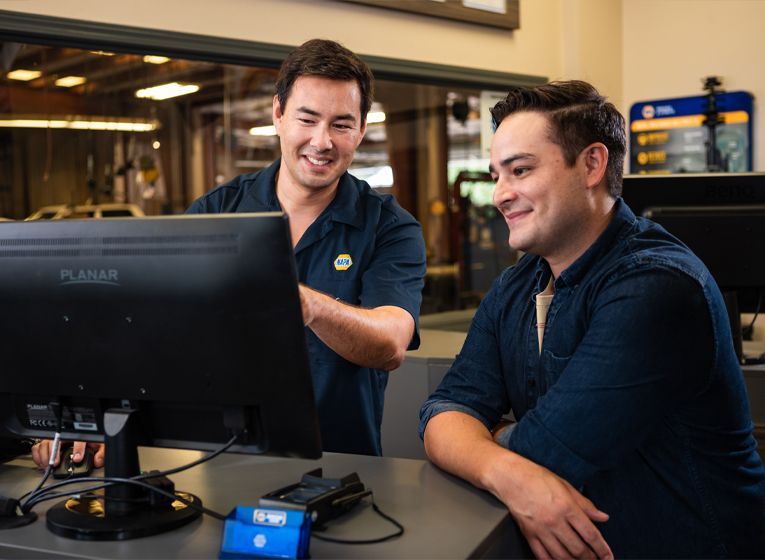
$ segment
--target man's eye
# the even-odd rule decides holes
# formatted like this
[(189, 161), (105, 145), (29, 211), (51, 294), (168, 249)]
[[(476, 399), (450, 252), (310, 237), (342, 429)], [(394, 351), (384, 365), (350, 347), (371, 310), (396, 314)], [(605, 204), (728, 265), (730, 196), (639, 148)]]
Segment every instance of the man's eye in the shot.
[(339, 130), (350, 130), (352, 127), (348, 125), (342, 124), (337, 124), (337, 123), (333, 125), (334, 127), (335, 128)]
[(531, 168), (525, 167), (517, 167), (513, 169), (513, 174), (516, 176), (522, 176), (529, 172)]
[(298, 118), (299, 122), (303, 123), (304, 124), (312, 124), (314, 121), (312, 119), (302, 118)]

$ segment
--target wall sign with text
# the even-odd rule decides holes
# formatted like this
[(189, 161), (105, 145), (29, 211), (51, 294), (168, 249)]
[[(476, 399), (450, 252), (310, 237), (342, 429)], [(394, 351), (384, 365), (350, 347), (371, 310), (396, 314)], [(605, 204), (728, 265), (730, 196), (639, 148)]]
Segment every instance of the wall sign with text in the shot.
[[(630, 173), (702, 172), (706, 170), (706, 142), (708, 138), (708, 128), (703, 125), (707, 103), (706, 95), (633, 103), (630, 112)], [(724, 122), (716, 128), (716, 145), (721, 154), (724, 171), (735, 172), (752, 171), (752, 135), (753, 95), (747, 92), (720, 93), (716, 96), (717, 108)]]

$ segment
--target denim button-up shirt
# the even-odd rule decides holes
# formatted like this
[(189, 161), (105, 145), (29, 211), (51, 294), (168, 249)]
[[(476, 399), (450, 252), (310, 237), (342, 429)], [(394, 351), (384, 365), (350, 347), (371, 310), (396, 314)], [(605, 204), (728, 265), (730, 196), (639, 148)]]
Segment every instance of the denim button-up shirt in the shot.
[(534, 298), (548, 283), (551, 272), (545, 260), (528, 254), (499, 277), (477, 311), (461, 353), (434, 394), (422, 405), (420, 434), (432, 416), (451, 409), (468, 413), (490, 429), (510, 410), (518, 420), (503, 442), (508, 448), (568, 480), (611, 517), (599, 527), (616, 556), (734, 556), (765, 556), (765, 470), (757, 453), (743, 377), (732, 346), (731, 334), (722, 296), (706, 268), (691, 251), (657, 224), (636, 216), (620, 199), (609, 226), (586, 252), (554, 281), (555, 295), (548, 313), (541, 355), (538, 348)]

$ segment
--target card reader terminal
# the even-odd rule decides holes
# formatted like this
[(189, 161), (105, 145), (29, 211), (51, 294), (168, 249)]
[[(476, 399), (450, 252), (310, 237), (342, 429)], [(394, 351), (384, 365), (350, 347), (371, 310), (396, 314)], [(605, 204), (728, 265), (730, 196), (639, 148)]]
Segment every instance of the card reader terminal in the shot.
[(371, 494), (372, 490), (367, 490), (356, 473), (352, 473), (338, 479), (323, 478), (323, 472), (321, 468), (303, 474), (301, 481), (264, 495), (259, 502), (260, 507), (302, 509), (311, 514), (314, 528), (320, 528), (328, 521), (350, 510), (364, 497)]

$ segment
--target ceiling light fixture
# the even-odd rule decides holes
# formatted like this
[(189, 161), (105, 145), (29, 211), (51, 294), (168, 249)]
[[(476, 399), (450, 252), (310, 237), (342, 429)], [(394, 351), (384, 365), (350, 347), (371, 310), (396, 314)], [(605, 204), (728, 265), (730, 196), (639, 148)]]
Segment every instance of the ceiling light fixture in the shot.
[(169, 57), (154, 55), (146, 55), (142, 58), (144, 62), (154, 64), (163, 64), (169, 61), (170, 59)]
[(381, 111), (370, 111), (367, 115), (367, 123), (370, 124), (382, 123), (386, 120), (386, 116), (385, 112)]
[(199, 85), (193, 84), (183, 84), (176, 82), (172, 82), (148, 88), (140, 89), (135, 92), (135, 96), (139, 98), (145, 98), (155, 100), (163, 100), (183, 95), (194, 93), (200, 89)]
[(41, 76), (41, 71), (24, 69), (18, 69), (7, 73), (7, 78), (20, 81), (29, 81), (37, 78)]
[(35, 119), (31, 118), (23, 119), (0, 119), (0, 128), (41, 128), (87, 130), (113, 131), (136, 132), (147, 132), (156, 130), (159, 127), (157, 121), (145, 121), (111, 120), (107, 121), (91, 120), (86, 120), (80, 117), (69, 119)]
[(83, 84), (87, 81), (85, 77), (79, 76), (67, 76), (58, 79), (54, 82), (56, 86), (63, 87), (68, 87), (66, 88), (77, 86)]

